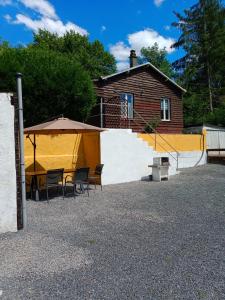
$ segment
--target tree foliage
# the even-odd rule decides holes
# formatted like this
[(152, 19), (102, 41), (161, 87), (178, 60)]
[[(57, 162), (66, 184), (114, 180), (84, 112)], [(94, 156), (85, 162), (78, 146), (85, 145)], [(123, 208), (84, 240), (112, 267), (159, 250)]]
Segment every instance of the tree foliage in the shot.
[(175, 75), (174, 71), (171, 64), (167, 58), (167, 52), (165, 48), (164, 49), (160, 49), (158, 44), (156, 43), (151, 47), (143, 47), (141, 50), (141, 58), (139, 58), (139, 62), (142, 63), (149, 62), (159, 69), (161, 71), (166, 75), (171, 78), (173, 78)]
[(184, 15), (175, 13), (179, 21), (172, 24), (181, 31), (181, 35), (178, 40), (174, 45), (175, 48), (183, 47), (185, 51), (185, 56), (175, 62), (174, 66), (179, 73), (181, 82), (188, 91), (184, 98), (185, 120), (186, 125), (190, 125), (206, 122), (211, 122), (220, 125), (225, 125), (225, 115), (223, 115), (225, 103), (225, 70), (224, 66), (225, 56), (225, 8), (219, 0), (201, 0), (189, 9), (184, 11)]
[(24, 114), (25, 124), (27, 126), (39, 123), (53, 117), (61, 115), (77, 120), (85, 120), (89, 114), (90, 110), (95, 102), (95, 94), (92, 82), (88, 73), (74, 60), (60, 53), (49, 51), (42, 49), (16, 48), (4, 47), (0, 49), (0, 90), (15, 92), (15, 76), (16, 72), (21, 72), (23, 76)]
[(57, 35), (42, 30), (34, 36), (33, 41), (26, 47), (10, 47), (7, 42), (0, 42), (0, 90), (15, 92), (15, 76), (16, 72), (21, 72), (23, 76), (24, 111), (25, 123), (26, 127), (49, 119), (56, 116), (62, 115), (80, 121), (86, 120), (95, 102), (95, 91), (92, 79), (115, 71), (115, 60), (113, 56), (104, 50), (103, 46), (99, 41), (89, 42), (88, 38), (71, 31), (60, 37)]
[(80, 63), (83, 67), (90, 75), (92, 79), (98, 78), (99, 76), (106, 75), (110, 75), (116, 71), (116, 64), (115, 59), (109, 52), (105, 51), (103, 45), (97, 40), (91, 43), (86, 36), (82, 36), (72, 31), (68, 32), (63, 36), (59, 36), (56, 34), (51, 33), (45, 30), (41, 30), (36, 34), (34, 34), (34, 40), (29, 47), (34, 48), (48, 49), (57, 52), (66, 54), (72, 58)]

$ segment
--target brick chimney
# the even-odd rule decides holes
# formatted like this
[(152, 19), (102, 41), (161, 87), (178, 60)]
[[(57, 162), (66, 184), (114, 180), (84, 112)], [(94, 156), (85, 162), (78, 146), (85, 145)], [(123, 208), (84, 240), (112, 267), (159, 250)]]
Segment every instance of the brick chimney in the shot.
[(130, 60), (130, 66), (131, 68), (137, 66), (138, 65), (137, 56), (135, 50), (131, 50), (130, 53), (130, 58), (129, 56)]

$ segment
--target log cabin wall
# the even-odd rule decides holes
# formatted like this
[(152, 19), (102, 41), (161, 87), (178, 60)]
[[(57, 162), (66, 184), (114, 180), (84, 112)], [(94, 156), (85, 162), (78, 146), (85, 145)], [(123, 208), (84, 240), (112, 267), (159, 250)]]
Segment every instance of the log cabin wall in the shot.
[[(182, 95), (182, 90), (174, 85), (157, 72), (149, 67), (140, 68), (108, 78), (107, 80), (101, 79), (95, 82), (97, 96), (103, 98), (103, 102), (119, 103), (118, 93), (129, 93), (134, 95), (134, 110), (143, 117), (146, 122), (158, 118), (160, 119), (160, 102), (162, 98), (166, 98), (170, 99), (171, 109), (171, 116), (170, 121), (160, 121), (157, 131), (161, 133), (181, 133), (183, 129), (183, 118)], [(134, 113), (134, 119), (129, 119), (129, 125), (124, 123), (116, 117), (109, 116), (115, 109), (107, 107), (107, 105), (103, 105), (104, 109), (104, 122), (103, 124), (105, 128), (130, 128), (135, 132), (139, 132), (143, 131), (146, 124)], [(100, 117), (90, 120), (93, 125), (100, 126)], [(100, 113), (99, 106), (97, 106), (96, 110)]]

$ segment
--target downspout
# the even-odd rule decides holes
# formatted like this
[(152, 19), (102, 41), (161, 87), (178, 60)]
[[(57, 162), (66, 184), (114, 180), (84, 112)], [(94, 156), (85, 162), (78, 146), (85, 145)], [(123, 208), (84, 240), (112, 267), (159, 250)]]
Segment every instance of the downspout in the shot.
[(22, 205), (22, 210), (23, 228), (24, 230), (27, 226), (27, 220), (26, 199), (26, 186), (25, 171), (24, 150), (24, 132), (23, 113), (23, 109), (22, 88), (22, 76), (21, 72), (16, 74), (17, 80), (17, 90), (18, 100), (19, 120), (19, 141), (20, 165), (21, 185)]
[(100, 127), (103, 128), (103, 99), (101, 96), (100, 103)]

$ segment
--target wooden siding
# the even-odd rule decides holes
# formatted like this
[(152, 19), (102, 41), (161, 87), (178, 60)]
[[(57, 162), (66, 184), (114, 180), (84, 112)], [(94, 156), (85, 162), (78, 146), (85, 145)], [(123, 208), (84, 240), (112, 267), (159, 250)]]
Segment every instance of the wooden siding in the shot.
[[(153, 70), (149, 68), (143, 69), (140, 68), (132, 71), (132, 72), (119, 75), (110, 78), (106, 80), (101, 80), (96, 83), (96, 91), (98, 96), (103, 98), (104, 102), (111, 101), (119, 104), (118, 93), (132, 93), (134, 96), (134, 110), (144, 118), (146, 122), (148, 122), (156, 117), (160, 118), (160, 100), (165, 97), (170, 98), (171, 108), (171, 121), (161, 121), (157, 129), (158, 132), (163, 133), (181, 133), (183, 129), (183, 118), (182, 95), (182, 91)], [(109, 128), (127, 128), (130, 126), (134, 131), (139, 132), (143, 131), (145, 124), (141, 119), (134, 114), (134, 120), (129, 120), (126, 124), (123, 119), (122, 125), (118, 117), (107, 116), (107, 114), (113, 113), (113, 109), (106, 109), (107, 105), (104, 105), (104, 127)], [(100, 117), (94, 120), (94, 122), (90, 120), (92, 124), (100, 126)]]

